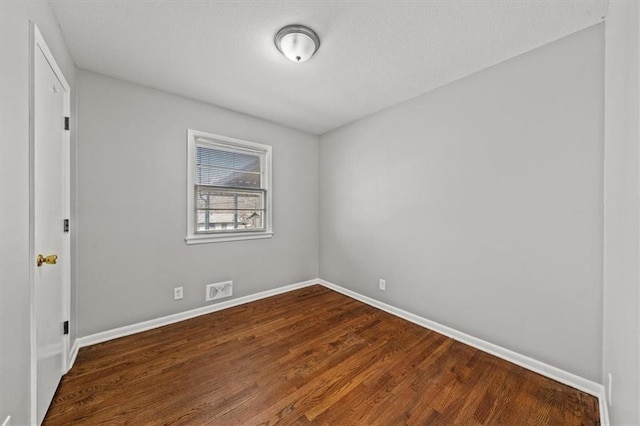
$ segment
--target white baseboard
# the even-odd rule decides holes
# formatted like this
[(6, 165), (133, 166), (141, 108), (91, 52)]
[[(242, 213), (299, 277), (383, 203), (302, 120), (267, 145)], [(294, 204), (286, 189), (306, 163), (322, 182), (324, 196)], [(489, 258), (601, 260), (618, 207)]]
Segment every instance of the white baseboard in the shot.
[(604, 386), (600, 384), (510, 350), (475, 337), (387, 304), (321, 279), (318, 279), (319, 283), (328, 288), (416, 324), (454, 339), (480, 350), (572, 387), (599, 398), (601, 424), (604, 426), (609, 424), (606, 406), (604, 395)]
[(75, 361), (79, 348), (138, 333), (210, 313), (222, 310), (313, 285), (318, 284), (423, 327), (459, 341), (480, 350), (567, 385), (594, 396), (598, 398), (601, 421), (601, 426), (609, 426), (608, 407), (606, 401), (604, 386), (600, 384), (502, 347), (395, 307), (321, 279), (314, 279), (242, 297), (224, 302), (126, 326), (78, 338), (73, 345), (70, 356), (70, 366)]
[(74, 341), (69, 354), (69, 360), (68, 371), (71, 369), (74, 364), (78, 354), (79, 348), (79, 339), (75, 338), (77, 339)]
[(199, 316), (226, 309), (265, 298), (313, 285), (318, 284), (318, 278), (273, 289), (211, 305), (154, 319), (78, 338), (76, 342), (79, 348), (138, 333), (171, 324)]
[(10, 426), (10, 424), (11, 416), (7, 416), (3, 423), (2, 422), (2, 426)]
[(609, 417), (608, 406), (605, 387), (601, 385), (601, 391), (598, 397), (599, 402), (600, 422), (601, 426), (610, 426), (610, 421)]

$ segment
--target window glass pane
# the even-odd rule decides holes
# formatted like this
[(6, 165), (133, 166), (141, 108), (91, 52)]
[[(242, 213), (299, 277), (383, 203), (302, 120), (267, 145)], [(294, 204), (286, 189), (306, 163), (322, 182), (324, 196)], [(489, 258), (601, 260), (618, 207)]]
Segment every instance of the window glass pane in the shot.
[(240, 209), (254, 210), (263, 208), (263, 200), (262, 193), (238, 193), (237, 202), (237, 208)]
[(197, 191), (197, 208), (200, 209), (218, 208), (225, 209), (234, 209), (235, 199), (233, 193), (224, 192), (220, 193), (216, 193), (215, 191)]
[(264, 227), (263, 223), (264, 215), (264, 211), (260, 210), (255, 210), (251, 211), (247, 210), (242, 210), (244, 211), (239, 211), (238, 218), (238, 229), (263, 229)]
[(235, 190), (198, 185), (195, 190), (197, 219), (196, 232), (213, 232), (243, 230), (249, 231), (254, 230), (263, 230), (265, 226), (265, 207), (264, 202), (265, 192), (261, 190), (252, 191), (246, 190)]
[(197, 210), (197, 232), (225, 231), (238, 230), (264, 230), (264, 210)]
[(196, 189), (196, 209), (243, 209), (258, 210), (264, 208), (264, 191), (258, 191), (254, 192), (236, 191), (198, 186)]

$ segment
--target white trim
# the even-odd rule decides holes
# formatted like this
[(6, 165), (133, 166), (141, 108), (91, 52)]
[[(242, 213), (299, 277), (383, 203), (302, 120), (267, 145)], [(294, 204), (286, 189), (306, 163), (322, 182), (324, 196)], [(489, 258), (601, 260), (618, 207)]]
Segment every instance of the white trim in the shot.
[(608, 409), (608, 405), (606, 395), (606, 390), (604, 386), (600, 384), (601, 388), (601, 392), (597, 395), (599, 403), (600, 423), (601, 426), (610, 426), (610, 422)]
[(211, 305), (150, 320), (82, 337), (76, 340), (80, 348), (122, 337), (138, 333), (178, 322), (188, 319), (233, 307), (291, 291), (318, 284), (318, 278), (306, 281), (297, 283), (269, 290)]
[(33, 33), (33, 47), (39, 47), (49, 64), (57, 78), (59, 79), (64, 88), (65, 92), (70, 92), (70, 87), (68, 83), (61, 70), (57, 64), (54, 57), (35, 23), (30, 22)]
[(602, 385), (518, 353), (464, 333), (454, 329), (368, 297), (327, 281), (319, 279), (321, 285), (401, 318), (459, 341), (480, 350), (562, 383), (570, 386), (594, 396), (599, 397), (603, 389)]
[[(185, 239), (187, 245), (220, 242), (249, 240), (271, 238), (273, 234), (272, 219), (273, 214), (272, 193), (272, 150), (271, 146), (229, 137), (191, 129), (187, 129), (187, 231)], [(266, 190), (265, 199), (266, 222), (264, 231), (252, 232), (233, 232), (214, 234), (195, 234), (194, 186), (196, 179), (196, 166), (195, 162), (196, 146), (204, 143), (219, 146), (226, 146), (236, 150), (248, 150), (261, 154), (262, 189)]]
[(185, 240), (188, 245), (194, 244), (213, 243), (217, 242), (238, 241), (246, 240), (261, 239), (272, 238), (274, 232), (258, 232), (256, 233), (247, 233), (246, 235), (234, 234), (221, 234), (213, 237), (209, 235), (194, 235), (186, 237)]
[(29, 414), (31, 424), (37, 424), (37, 352), (35, 283), (36, 275), (35, 266), (35, 213), (34, 209), (35, 187), (35, 176), (34, 170), (35, 160), (34, 156), (35, 136), (35, 121), (34, 117), (35, 105), (35, 57), (37, 50), (37, 44), (42, 37), (36, 25), (30, 21), (29, 84), (29, 266), (30, 306), (30, 400)]
[(67, 372), (72, 368), (74, 364), (77, 357), (80, 346), (79, 345), (78, 339), (76, 339), (73, 344), (71, 348), (71, 350), (68, 357), (69, 361)]
[(2, 426), (10, 426), (10, 423), (11, 417), (9, 414), (9, 417), (8, 415), (2, 424)]
[[(65, 91), (64, 106), (64, 115), (70, 117), (70, 87), (68, 83), (46, 43), (36, 24), (30, 21), (29, 84), (29, 258), (30, 322), (30, 407), (29, 412), (31, 424), (37, 424), (37, 329), (36, 306), (36, 286), (35, 207), (35, 86), (35, 63), (36, 53), (40, 50)], [(70, 316), (70, 260), (63, 264), (64, 268), (63, 275), (63, 317), (69, 320)], [(63, 165), (65, 173), (65, 185), (70, 185), (70, 132), (64, 131), (63, 152), (66, 157)], [(63, 369), (69, 368), (69, 336), (62, 336), (63, 346)], [(65, 205), (65, 216), (69, 217), (70, 207), (70, 187), (64, 189)], [(64, 248), (63, 258), (70, 259), (70, 241), (68, 235)]]

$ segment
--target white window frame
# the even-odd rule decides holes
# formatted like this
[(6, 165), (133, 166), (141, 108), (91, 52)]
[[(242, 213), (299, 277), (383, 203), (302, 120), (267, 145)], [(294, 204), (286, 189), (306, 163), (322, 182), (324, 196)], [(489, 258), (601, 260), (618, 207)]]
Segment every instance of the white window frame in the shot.
[[(261, 144), (196, 130), (188, 129), (187, 136), (187, 235), (185, 239), (187, 244), (196, 244), (246, 240), (270, 238), (273, 236), (272, 223), (272, 146)], [(195, 226), (195, 213), (196, 209), (195, 200), (196, 170), (196, 146), (204, 143), (215, 146), (248, 150), (254, 152), (264, 153), (264, 161), (262, 173), (263, 189), (265, 193), (264, 201), (266, 211), (265, 226), (264, 230), (250, 232), (244, 231), (236, 231), (209, 233), (196, 233)]]

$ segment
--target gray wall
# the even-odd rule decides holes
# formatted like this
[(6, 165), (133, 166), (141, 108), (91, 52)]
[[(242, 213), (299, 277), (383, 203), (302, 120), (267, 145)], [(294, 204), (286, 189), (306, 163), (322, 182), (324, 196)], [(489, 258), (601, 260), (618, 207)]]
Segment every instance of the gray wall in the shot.
[[(72, 90), (72, 119), (75, 115), (75, 65), (68, 51), (54, 15), (48, 2), (33, 1), (15, 2), (1, 1), (0, 6), (0, 90), (2, 94), (0, 98), (0, 337), (0, 423), (10, 414), (14, 425), (29, 424), (30, 341), (29, 332), (29, 271), (31, 266), (29, 262), (29, 84), (29, 21), (34, 22), (39, 28)], [(75, 131), (72, 127), (71, 140), (73, 153), (75, 150)], [(75, 253), (75, 242), (72, 241), (72, 249)]]
[[(244, 115), (89, 72), (79, 71), (79, 138), (81, 142), (78, 152), (78, 312), (79, 336), (86, 335), (203, 306), (206, 283), (234, 280), (234, 298), (318, 277), (318, 137)], [(273, 239), (191, 245), (186, 245), (186, 144), (187, 127), (273, 146)], [(174, 286), (184, 286), (184, 300), (173, 301)]]
[(608, 373), (613, 376), (611, 416), (612, 424), (640, 424), (640, 249), (640, 209), (638, 196), (640, 192), (639, 157), (640, 126), (639, 117), (640, 89), (639, 85), (640, 71), (640, 7), (637, 2), (610, 2), (606, 26), (605, 177), (605, 198), (604, 297), (604, 349), (603, 382), (608, 388)]
[[(74, 269), (72, 273), (72, 338), (206, 305), (203, 284), (233, 278), (237, 297), (320, 276), (330, 281), (596, 381), (613, 372), (615, 380), (612, 419), (616, 424), (638, 423), (640, 296), (638, 292), (638, 5), (611, 5), (607, 21), (608, 55), (607, 135), (604, 366), (602, 370), (603, 134), (603, 25), (598, 25), (322, 136), (318, 171), (318, 138), (244, 115), (84, 71), (76, 71), (48, 2), (1, 2), (1, 16), (0, 277), (0, 422), (10, 414), (15, 425), (28, 423), (29, 373), (28, 129), (28, 20), (37, 23), (72, 87), (72, 117), (79, 101), (79, 138), (72, 126), (72, 207)], [(186, 246), (186, 131), (188, 127), (274, 146), (274, 232), (273, 239)], [(172, 288), (184, 285), (185, 299), (173, 302)], [(387, 278), (387, 292), (377, 291), (377, 278)]]
[[(320, 276), (326, 280), (595, 381), (601, 380), (603, 206), (603, 25), (597, 25), (322, 136), (320, 143)], [(387, 279), (387, 292), (377, 290), (379, 277)]]

